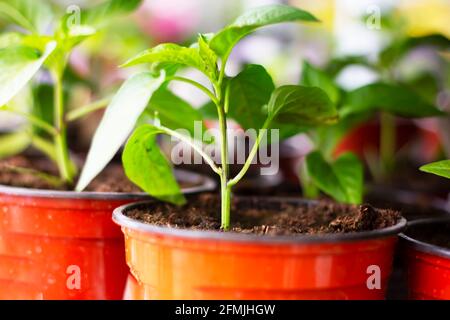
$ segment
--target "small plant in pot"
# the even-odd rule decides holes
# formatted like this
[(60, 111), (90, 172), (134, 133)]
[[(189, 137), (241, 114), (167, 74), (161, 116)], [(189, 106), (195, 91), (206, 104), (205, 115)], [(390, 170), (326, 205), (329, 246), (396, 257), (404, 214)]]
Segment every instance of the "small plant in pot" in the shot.
[[(408, 223), (408, 228), (404, 234), (401, 234), (402, 240), (402, 247), (404, 251), (407, 270), (407, 277), (409, 297), (412, 299), (429, 299), (450, 300), (450, 216), (440, 218), (419, 220)], [(445, 160), (426, 165), (420, 168), (422, 171), (432, 173), (450, 179), (450, 160)]]
[[(68, 123), (88, 114), (93, 108), (78, 108), (73, 112), (68, 111), (65, 102), (64, 75), (72, 49), (93, 35), (106, 21), (110, 21), (113, 17), (132, 12), (141, 2), (113, 0), (82, 10), (76, 7), (70, 7), (67, 14), (59, 13), (45, 1), (29, 0), (0, 1), (0, 18), (14, 30), (0, 36), (0, 111), (2, 116), (7, 112), (15, 114), (28, 121), (15, 132), (0, 136), (0, 154), (7, 158), (0, 161), (0, 219), (2, 226), (0, 233), (0, 299), (121, 299), (128, 272), (125, 262), (123, 239), (120, 230), (109, 218), (114, 207), (148, 197), (130, 183), (121, 183), (127, 180), (124, 174), (114, 168), (90, 186), (88, 192), (78, 193), (72, 191), (77, 174), (77, 163), (70, 154), (66, 132)], [(26, 110), (15, 108), (14, 100), (21, 97), (28, 88), (35, 89), (41, 85), (31, 80), (39, 73), (51, 80), (50, 92), (54, 94), (50, 103), (41, 99), (36, 99)], [(31, 146), (38, 156), (34, 157), (25, 152), (17, 156)], [(38, 106), (43, 106), (42, 112), (38, 112)]]
[[(290, 85), (275, 88), (270, 77), (262, 66), (249, 66), (235, 77), (228, 77), (225, 71), (228, 58), (235, 44), (244, 37), (260, 27), (281, 22), (317, 20), (310, 14), (300, 9), (282, 5), (272, 5), (253, 9), (239, 17), (231, 24), (215, 34), (199, 35), (197, 43), (187, 47), (170, 44), (162, 44), (131, 59), (124, 65), (150, 64), (150, 70), (130, 78), (117, 93), (116, 99), (126, 102), (127, 108), (110, 108), (98, 128), (78, 189), (82, 190), (115, 152), (134, 127), (134, 121), (143, 110), (152, 91), (170, 81), (183, 81), (204, 92), (215, 103), (220, 124), (221, 165), (214, 162), (200, 141), (167, 127), (162, 112), (153, 115), (153, 123), (145, 124), (137, 128), (128, 140), (123, 155), (123, 164), (128, 178), (160, 201), (134, 204), (119, 208), (114, 212), (114, 221), (122, 226), (126, 241), (128, 263), (135, 277), (143, 285), (140, 298), (161, 299), (375, 299), (383, 298), (397, 235), (405, 224), (397, 212), (364, 206), (269, 198), (238, 198), (232, 196), (232, 188), (241, 180), (260, 148), (275, 140), (267, 138), (268, 129), (278, 129), (282, 138), (288, 132), (337, 121), (336, 107), (321, 88)], [(168, 161), (162, 154), (156, 142), (159, 134), (171, 135), (194, 148), (221, 179), (221, 196), (205, 195), (185, 198), (180, 192)], [(242, 169), (235, 177), (229, 177), (228, 162), (227, 117), (260, 130)], [(193, 67), (201, 71), (210, 81), (210, 88), (172, 72), (181, 65)], [(251, 99), (236, 100), (243, 92), (255, 91)], [(168, 118), (184, 117), (180, 112)]]
[[(332, 60), (326, 68), (322, 70), (307, 62), (304, 63), (301, 80), (302, 85), (322, 87), (337, 105), (340, 121), (334, 125), (317, 127), (310, 135), (314, 144), (321, 155), (316, 152), (311, 154), (306, 157), (305, 165), (300, 169), (300, 178), (303, 188), (310, 193), (316, 193), (317, 188), (311, 188), (310, 180), (319, 180), (317, 170), (310, 172), (311, 164), (317, 164), (318, 156), (330, 164), (350, 150), (358, 155), (361, 160), (365, 160), (372, 179), (368, 184), (366, 195), (370, 200), (382, 205), (394, 205), (399, 208), (405, 208), (405, 214), (412, 210), (411, 216), (418, 216), (417, 207), (424, 204), (411, 196), (411, 185), (422, 185), (427, 183), (409, 183), (416, 175), (406, 178), (397, 171), (405, 172), (400, 157), (399, 145), (405, 146), (408, 139), (411, 140), (410, 133), (402, 129), (397, 134), (395, 130), (406, 127), (399, 124), (397, 129), (395, 119), (406, 122), (410, 128), (412, 120), (419, 119), (446, 116), (445, 112), (440, 110), (431, 99), (426, 98), (412, 83), (399, 80), (395, 81), (385, 79), (351, 90), (346, 90), (338, 85), (335, 78), (345, 66), (356, 64), (364, 65), (374, 69), (378, 68), (362, 58), (352, 58)], [(446, 38), (437, 36), (410, 39), (401, 51), (403, 57), (411, 47), (422, 46), (434, 41), (446, 43)], [(403, 132), (402, 136), (396, 135)], [(437, 92), (431, 95), (437, 96)], [(378, 117), (384, 119), (379, 121)], [(312, 157), (312, 161), (307, 161)]]

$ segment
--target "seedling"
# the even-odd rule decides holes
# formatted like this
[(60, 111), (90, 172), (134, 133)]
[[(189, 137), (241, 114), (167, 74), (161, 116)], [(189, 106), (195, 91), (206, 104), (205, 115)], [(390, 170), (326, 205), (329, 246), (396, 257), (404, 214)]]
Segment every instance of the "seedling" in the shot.
[[(278, 128), (283, 132), (293, 128), (298, 131), (302, 128), (336, 121), (337, 116), (335, 107), (325, 92), (319, 88), (294, 85), (281, 86), (276, 89), (270, 76), (261, 65), (249, 65), (235, 77), (227, 77), (226, 72), (226, 65), (233, 48), (240, 40), (260, 27), (277, 23), (299, 21), (316, 22), (316, 18), (308, 12), (285, 5), (271, 5), (253, 9), (239, 17), (231, 24), (215, 34), (199, 34), (197, 42), (189, 47), (185, 47), (169, 43), (159, 45), (140, 54), (126, 62), (122, 67), (127, 67), (142, 64), (150, 64), (152, 70), (135, 75), (126, 81), (113, 99), (95, 135), (89, 155), (76, 190), (83, 190), (89, 183), (107, 164), (132, 132), (139, 117), (146, 111), (162, 111), (155, 115), (153, 124), (144, 124), (136, 129), (126, 145), (123, 155), (123, 164), (128, 178), (151, 195), (159, 199), (180, 205), (186, 202), (173, 175), (171, 166), (158, 147), (155, 137), (160, 134), (170, 135), (187, 143), (203, 157), (205, 161), (220, 178), (221, 184), (221, 224), (223, 231), (230, 228), (230, 208), (232, 188), (243, 178), (250, 166), (263, 140), (265, 129)], [(180, 81), (185, 82), (200, 90), (207, 95), (215, 106), (220, 124), (221, 165), (216, 164), (204, 150), (200, 142), (178, 132), (180, 122), (189, 128), (193, 118), (199, 117), (199, 113), (186, 112), (186, 103), (176, 104), (172, 96), (171, 104), (160, 98), (156, 104), (154, 98), (163, 94), (171, 96), (166, 86), (169, 81)], [(228, 153), (227, 128), (227, 120), (232, 118), (245, 128), (261, 129), (240, 172), (235, 177), (230, 177)], [(174, 72), (181, 66), (187, 66), (197, 69), (207, 77), (211, 87), (207, 87), (191, 79), (179, 76)]]
[[(31, 125), (40, 130), (32, 130), (28, 127), (2, 138), (0, 154), (4, 156), (10, 156), (21, 152), (31, 144), (58, 164), (60, 179), (48, 176), (47, 180), (56, 181), (56, 184), (66, 183), (71, 184), (77, 174), (77, 169), (70, 157), (67, 139), (67, 123), (76, 120), (92, 111), (93, 107), (79, 108), (72, 114), (67, 111), (64, 104), (63, 77), (71, 52), (76, 46), (96, 33), (97, 29), (114, 16), (132, 11), (140, 4), (141, 0), (111, 0), (85, 10), (77, 7), (69, 7), (67, 13), (56, 14), (47, 1), (35, 0), (0, 0), (0, 18), (9, 24), (17, 26), (21, 32), (12, 32), (1, 34), (0, 42), (0, 111), (7, 111), (25, 117)], [(17, 109), (12, 106), (12, 100), (23, 89), (30, 84), (33, 77), (42, 69), (46, 69), (50, 74), (53, 81), (53, 123), (48, 122), (43, 115), (35, 115), (32, 111), (26, 112)], [(36, 173), (44, 177), (43, 173)], [(38, 131), (45, 132), (41, 135)]]
[[(410, 118), (419, 118), (445, 115), (433, 103), (416, 92), (422, 90), (411, 90), (412, 85), (399, 81), (393, 82), (386, 79), (349, 91), (339, 87), (333, 78), (345, 67), (352, 64), (362, 64), (381, 72), (394, 66), (390, 64), (382, 67), (371, 64), (362, 57), (349, 57), (345, 59), (333, 60), (323, 71), (305, 61), (300, 84), (307, 86), (315, 86), (323, 88), (337, 107), (340, 121), (336, 124), (331, 126), (317, 126), (310, 134), (317, 149), (306, 157), (305, 165), (301, 168), (300, 175), (303, 189), (306, 196), (315, 198), (320, 190), (331, 196), (339, 202), (360, 203), (363, 197), (363, 166), (356, 156), (350, 153), (343, 154), (334, 160), (334, 151), (340, 139), (358, 124), (368, 120), (376, 113), (381, 113), (380, 159), (377, 165), (372, 164), (371, 168), (375, 179), (379, 180), (393, 164), (393, 160), (395, 149), (395, 129), (394, 116), (398, 116)], [(446, 43), (445, 37), (437, 36), (417, 39), (410, 39), (396, 54), (396, 59), (405, 54), (411, 48), (429, 43)], [(387, 52), (394, 49), (386, 49)]]

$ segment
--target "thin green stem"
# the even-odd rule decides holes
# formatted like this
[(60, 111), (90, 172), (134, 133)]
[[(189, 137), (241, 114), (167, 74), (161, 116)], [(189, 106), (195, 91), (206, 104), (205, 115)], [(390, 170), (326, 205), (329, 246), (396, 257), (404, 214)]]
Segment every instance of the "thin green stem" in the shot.
[(161, 127), (157, 127), (167, 134), (176, 138), (188, 144), (197, 152), (204, 158), (207, 163), (212, 169), (213, 171), (219, 175), (223, 174), (222, 173), (222, 170), (218, 167), (216, 165), (212, 159), (205, 153), (200, 145), (195, 141), (191, 138), (181, 134), (175, 131), (165, 127), (159, 126)]
[(176, 76), (172, 76), (174, 77), (170, 77), (166, 80), (170, 81), (171, 80), (183, 82), (190, 84), (194, 86), (203, 92), (216, 104), (218, 104), (217, 98), (215, 96), (209, 89), (197, 82), (189, 79), (187, 78)]
[(228, 186), (229, 167), (228, 160), (228, 149), (227, 126), (226, 117), (224, 109), (222, 106), (218, 106), (218, 111), (220, 128), (221, 136), (221, 163), (222, 167), (221, 184), (221, 228), (224, 230), (228, 230), (230, 226), (230, 213), (231, 191), (231, 186)]
[(231, 53), (231, 49), (228, 53), (226, 53), (222, 59), (221, 64), (221, 68), (220, 70), (218, 82), (220, 85), (221, 86), (223, 82), (224, 76), (225, 78), (226, 65), (229, 57)]
[(54, 79), (54, 118), (55, 126), (57, 130), (58, 134), (56, 135), (54, 140), (56, 149), (57, 161), (60, 173), (62, 179), (67, 182), (72, 183), (75, 175), (74, 168), (71, 162), (69, 155), (69, 151), (67, 143), (67, 130), (64, 115), (63, 86), (61, 73), (55, 72), (53, 73)]
[(319, 190), (312, 180), (307, 169), (306, 160), (303, 160), (300, 166), (299, 177), (300, 177), (300, 181), (303, 193), (303, 196), (308, 199), (317, 199), (319, 195)]
[(228, 187), (232, 187), (238, 183), (244, 176), (247, 172), (251, 165), (257, 153), (260, 144), (263, 138), (267, 131), (267, 129), (272, 119), (268, 118), (265, 122), (262, 128), (259, 132), (258, 136), (254, 144), (244, 165), (240, 171), (233, 179), (228, 182)]
[(36, 135), (32, 135), (32, 143), (33, 147), (40, 151), (57, 164), (57, 157), (55, 147), (53, 143), (48, 141), (45, 139)]
[(25, 118), (31, 123), (37, 127), (43, 130), (47, 133), (53, 136), (57, 135), (58, 133), (56, 129), (51, 126), (51, 125), (40, 119), (28, 113), (13, 109), (13, 108), (6, 107), (2, 107), (1, 109), (0, 107), (0, 111), (10, 112)]
[(222, 86), (225, 75), (225, 70), (226, 64), (229, 54), (226, 54), (222, 60), (218, 82), (213, 81), (214, 92), (217, 98), (212, 99), (217, 107), (221, 137), (221, 167), (222, 171), (220, 176), (221, 180), (221, 228), (225, 231), (230, 228), (231, 216), (231, 186), (228, 185), (229, 171), (228, 146), (227, 127), (227, 119), (226, 114), (228, 110), (228, 102), (223, 100)]
[(67, 113), (66, 118), (67, 121), (72, 122), (84, 117), (85, 116), (89, 114), (98, 110), (103, 109), (108, 106), (112, 99), (111, 97), (108, 97), (81, 107), (73, 110)]
[(385, 177), (388, 176), (389, 172), (393, 169), (395, 153), (396, 143), (396, 131), (395, 116), (386, 112), (382, 112), (380, 120), (381, 124), (380, 131), (380, 162), (382, 166), (381, 171), (384, 174), (381, 176)]

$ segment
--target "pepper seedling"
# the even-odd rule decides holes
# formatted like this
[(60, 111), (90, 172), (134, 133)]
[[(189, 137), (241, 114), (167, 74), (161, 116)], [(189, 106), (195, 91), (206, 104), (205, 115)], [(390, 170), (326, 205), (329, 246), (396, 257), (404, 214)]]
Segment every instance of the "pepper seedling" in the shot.
[[(300, 171), (301, 182), (305, 195), (312, 198), (317, 197), (319, 189), (340, 202), (361, 203), (363, 196), (363, 165), (356, 156), (350, 153), (341, 154), (336, 160), (334, 152), (337, 145), (341, 138), (357, 125), (371, 118), (377, 113), (381, 113), (380, 159), (378, 167), (390, 167), (386, 163), (392, 163), (393, 151), (395, 144), (395, 127), (391, 121), (397, 116), (409, 118), (421, 118), (446, 115), (433, 104), (434, 103), (411, 89), (412, 85), (401, 81), (394, 82), (386, 80), (370, 84), (348, 91), (338, 86), (335, 80), (340, 71), (348, 65), (361, 64), (382, 72), (383, 68), (394, 67), (393, 62), (387, 67), (378, 67), (370, 63), (362, 57), (348, 57), (331, 61), (324, 71), (305, 61), (300, 84), (307, 86), (315, 86), (323, 88), (337, 107), (339, 115), (339, 122), (330, 126), (317, 126), (310, 134), (317, 150), (308, 155)], [(449, 42), (442, 35), (433, 37), (411, 38), (402, 46), (402, 50), (396, 51), (396, 60), (413, 48), (430, 43), (444, 45)], [(375, 178), (379, 177), (375, 168), (372, 172)], [(387, 53), (394, 49), (386, 49)]]
[[(47, 1), (35, 0), (0, 0), (0, 17), (6, 24), (18, 27), (21, 32), (4, 32), (0, 37), (0, 110), (14, 113), (27, 119), (28, 123), (39, 130), (30, 130), (30, 126), (24, 126), (23, 129), (2, 137), (0, 154), (7, 156), (18, 154), (31, 145), (46, 155), (58, 165), (60, 178), (47, 176), (48, 180), (58, 182), (54, 184), (72, 184), (77, 174), (77, 169), (70, 157), (67, 138), (67, 124), (89, 113), (93, 108), (79, 108), (73, 117), (67, 111), (64, 104), (63, 77), (71, 52), (76, 46), (96, 33), (98, 28), (113, 17), (133, 11), (140, 4), (141, 0), (114, 0), (106, 1), (96, 6), (86, 9), (70, 6), (66, 12), (56, 13), (54, 9)], [(35, 114), (31, 111), (23, 111), (13, 107), (12, 99), (18, 95), (27, 85), (31, 85), (32, 78), (42, 69), (46, 69), (50, 73), (53, 83), (53, 121), (49, 122), (44, 116)], [(35, 172), (42, 177), (47, 175)]]
[[(245, 175), (263, 142), (266, 130), (272, 128), (287, 129), (335, 122), (337, 117), (335, 106), (327, 95), (322, 89), (295, 85), (287, 85), (276, 88), (270, 76), (261, 65), (248, 65), (236, 77), (227, 77), (226, 72), (226, 65), (233, 48), (241, 39), (263, 26), (284, 22), (305, 21), (314, 22), (318, 20), (309, 13), (300, 9), (284, 5), (270, 5), (253, 9), (240, 16), (232, 23), (215, 34), (201, 34), (193, 45), (186, 47), (171, 43), (161, 44), (140, 54), (122, 65), (126, 67), (150, 63), (151, 71), (143, 72), (133, 76), (125, 82), (108, 107), (94, 137), (87, 161), (76, 189), (82, 191), (96, 175), (106, 166), (128, 137), (135, 127), (136, 122), (144, 111), (154, 108), (153, 98), (156, 94), (167, 91), (167, 83), (171, 81), (180, 81), (185, 82), (200, 90), (209, 97), (215, 107), (220, 126), (221, 165), (216, 164), (210, 156), (204, 151), (202, 143), (169, 127), (173, 119), (183, 119), (186, 125), (191, 125), (189, 116), (184, 120), (185, 112), (177, 110), (176, 106), (159, 101), (160, 112), (154, 124), (145, 124), (137, 128), (129, 139), (123, 153), (123, 165), (128, 178), (149, 194), (161, 200), (180, 205), (186, 202), (173, 175), (171, 166), (158, 147), (156, 136), (162, 134), (172, 136), (188, 144), (201, 155), (206, 162), (221, 179), (221, 228), (228, 231), (230, 224), (231, 190)], [(234, 119), (244, 128), (261, 129), (240, 172), (235, 177), (230, 177), (228, 152), (227, 119)], [(179, 76), (173, 71), (182, 65), (197, 69), (207, 77), (210, 83), (209, 88), (192, 79)], [(163, 106), (171, 107), (166, 110)]]

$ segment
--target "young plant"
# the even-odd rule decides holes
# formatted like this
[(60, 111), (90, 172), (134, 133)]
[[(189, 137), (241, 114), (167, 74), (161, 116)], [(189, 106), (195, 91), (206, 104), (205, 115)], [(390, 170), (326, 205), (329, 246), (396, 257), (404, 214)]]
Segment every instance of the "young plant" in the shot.
[[(83, 190), (89, 183), (107, 164), (132, 132), (139, 117), (146, 111), (154, 114), (158, 111), (153, 124), (145, 124), (137, 128), (129, 139), (123, 154), (123, 163), (127, 177), (153, 197), (179, 205), (186, 202), (173, 175), (171, 166), (158, 147), (156, 136), (160, 134), (170, 135), (188, 144), (199, 153), (220, 178), (221, 184), (221, 224), (223, 231), (230, 228), (230, 205), (232, 189), (245, 175), (257, 153), (259, 147), (263, 142), (266, 129), (279, 128), (283, 131), (294, 128), (298, 131), (302, 127), (332, 122), (336, 120), (336, 108), (322, 89), (295, 85), (282, 86), (276, 89), (270, 76), (261, 65), (249, 65), (235, 77), (227, 77), (226, 72), (226, 65), (233, 48), (240, 40), (260, 27), (277, 23), (296, 21), (318, 21), (311, 14), (299, 9), (283, 5), (271, 5), (253, 9), (239, 17), (231, 24), (215, 34), (199, 34), (197, 42), (189, 47), (185, 47), (169, 43), (159, 45), (142, 53), (128, 61), (122, 66), (127, 67), (139, 64), (150, 64), (152, 70), (135, 75), (125, 82), (107, 109), (104, 117), (94, 137), (90, 152), (77, 187), (79, 191)], [(201, 141), (196, 141), (188, 135), (180, 134), (176, 129), (192, 126), (192, 112), (186, 113), (186, 103), (181, 107), (173, 99), (169, 102), (156, 98), (163, 92), (168, 93), (167, 84), (171, 81), (179, 81), (187, 83), (200, 90), (209, 97), (215, 107), (220, 125), (220, 135), (221, 163), (219, 167), (204, 150)], [(227, 134), (227, 119), (234, 119), (245, 129), (250, 128), (261, 129), (240, 172), (235, 177), (230, 177)], [(210, 83), (209, 88), (191, 79), (179, 76), (175, 72), (181, 65), (197, 69), (207, 77)], [(201, 117), (199, 113), (195, 113), (196, 117)]]
[[(36, 130), (30, 130), (29, 126), (8, 136), (2, 137), (0, 154), (7, 157), (21, 152), (31, 144), (46, 155), (58, 165), (60, 177), (59, 183), (72, 184), (77, 174), (77, 169), (70, 157), (67, 138), (67, 123), (87, 114), (89, 110), (77, 110), (77, 116), (69, 116), (64, 104), (63, 77), (72, 50), (83, 41), (95, 34), (97, 29), (112, 17), (132, 11), (140, 4), (141, 0), (111, 0), (85, 10), (81, 10), (77, 7), (69, 7), (68, 12), (57, 15), (47, 1), (35, 0), (0, 0), (0, 19), (11, 25), (17, 26), (21, 32), (13, 32), (3, 33), (0, 37), (0, 111), (8, 111), (24, 117)], [(43, 115), (37, 115), (32, 112), (25, 112), (13, 107), (12, 99), (31, 83), (32, 78), (42, 69), (46, 69), (50, 73), (53, 83), (53, 120), (50, 124)]]
[[(323, 88), (337, 107), (339, 115), (339, 122), (331, 126), (318, 126), (312, 131), (311, 136), (317, 150), (306, 157), (305, 165), (301, 169), (300, 175), (305, 195), (311, 197), (316, 197), (319, 189), (340, 202), (361, 203), (363, 195), (363, 166), (357, 157), (349, 152), (334, 159), (334, 151), (341, 138), (357, 125), (371, 118), (377, 113), (381, 114), (380, 159), (378, 167), (372, 171), (374, 177), (380, 179), (379, 169), (384, 168), (383, 172), (392, 167), (395, 148), (395, 116), (410, 118), (419, 118), (441, 116), (445, 114), (432, 103), (411, 89), (411, 85), (400, 82), (380, 81), (350, 91), (346, 91), (338, 86), (333, 78), (345, 67), (352, 64), (363, 64), (375, 69), (377, 68), (359, 56), (345, 59), (331, 61), (325, 72), (305, 62), (300, 83), (306, 86), (315, 86)], [(428, 41), (424, 39), (413, 43), (418, 45)]]

